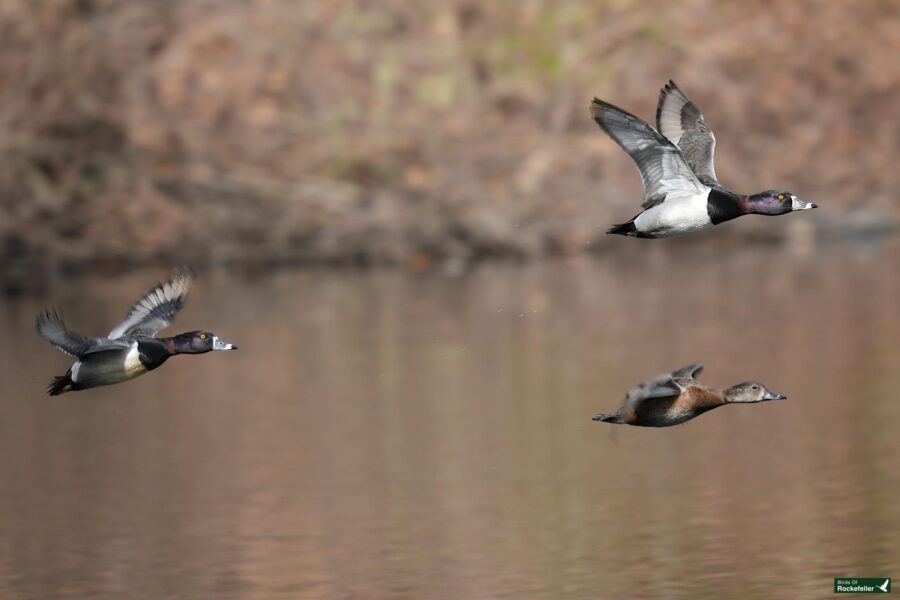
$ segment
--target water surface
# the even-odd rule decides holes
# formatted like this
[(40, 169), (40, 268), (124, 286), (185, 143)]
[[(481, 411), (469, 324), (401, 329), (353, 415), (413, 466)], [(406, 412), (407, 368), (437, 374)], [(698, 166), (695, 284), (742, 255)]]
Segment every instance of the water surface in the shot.
[[(900, 576), (900, 344), (900, 244), (881, 247), (834, 245), (812, 250), (701, 248), (671, 244), (628, 245), (616, 256), (528, 264), (491, 264), (457, 279), (392, 272), (280, 272), (255, 278), (213, 273), (202, 278), (172, 331), (206, 328), (241, 346), (238, 352), (174, 358), (159, 371), (127, 384), (53, 398), (43, 395), (46, 382), (67, 368), (67, 359), (35, 337), (33, 317), (45, 305), (62, 306), (72, 328), (89, 334), (107, 331), (159, 272), (60, 283), (43, 297), (0, 300), (0, 377), (4, 383), (0, 403), (0, 598), (432, 598), (792, 598), (829, 596), (834, 576)], [(672, 429), (627, 428), (591, 422), (594, 412), (616, 408), (627, 388), (645, 377), (697, 361), (705, 362), (704, 381), (723, 387), (753, 377), (791, 398), (786, 402), (724, 407)]]

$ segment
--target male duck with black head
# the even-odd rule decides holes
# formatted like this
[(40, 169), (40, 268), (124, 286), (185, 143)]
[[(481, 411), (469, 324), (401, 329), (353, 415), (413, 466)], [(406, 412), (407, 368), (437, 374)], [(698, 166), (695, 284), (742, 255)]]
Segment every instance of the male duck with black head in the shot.
[(238, 346), (221, 340), (213, 333), (206, 331), (192, 331), (169, 337), (156, 337), (157, 333), (169, 326), (185, 302), (193, 279), (188, 271), (181, 271), (168, 281), (155, 287), (136, 302), (123, 321), (104, 337), (87, 337), (68, 330), (56, 312), (46, 311), (37, 318), (37, 330), (40, 336), (63, 352), (73, 356), (77, 359), (64, 376), (56, 377), (49, 387), (48, 394), (53, 395), (123, 382), (158, 368), (172, 356), (179, 354), (202, 354), (212, 351), (235, 350)]
[(590, 112), (600, 127), (629, 154), (638, 166), (644, 185), (643, 211), (627, 222), (612, 226), (607, 233), (643, 238), (663, 238), (695, 232), (747, 214), (776, 215), (815, 208), (815, 204), (803, 201), (786, 190), (776, 189), (749, 195), (738, 194), (720, 186), (714, 170), (715, 136), (698, 109), (671, 80), (661, 91), (657, 111), (657, 129), (635, 116), (597, 98), (591, 103)]
[(601, 413), (594, 416), (592, 420), (620, 424), (650, 427), (667, 427), (685, 422), (713, 409), (727, 404), (754, 403), (772, 400), (785, 400), (785, 396), (767, 389), (763, 384), (753, 381), (741, 383), (724, 390), (711, 388), (696, 380), (695, 376), (704, 368), (701, 364), (694, 364), (679, 370), (657, 376), (634, 387), (627, 393), (625, 403), (613, 413), (607, 414)]

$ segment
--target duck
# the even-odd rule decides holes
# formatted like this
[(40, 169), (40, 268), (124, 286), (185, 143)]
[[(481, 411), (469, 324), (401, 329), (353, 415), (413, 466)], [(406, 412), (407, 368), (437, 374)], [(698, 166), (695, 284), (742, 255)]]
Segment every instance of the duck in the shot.
[(638, 166), (644, 185), (643, 210), (627, 222), (613, 225), (606, 233), (649, 239), (664, 238), (697, 232), (748, 214), (755, 214), (772, 216), (816, 208), (816, 204), (804, 201), (785, 189), (773, 189), (749, 195), (735, 193), (720, 185), (714, 170), (715, 135), (694, 103), (671, 80), (661, 90), (656, 114), (657, 130), (641, 119), (595, 96), (590, 106), (590, 113), (597, 124), (626, 151)]
[(48, 395), (55, 396), (64, 393), (120, 383), (157, 369), (171, 357), (180, 354), (202, 354), (212, 351), (237, 350), (237, 345), (219, 339), (214, 333), (203, 330), (190, 331), (169, 337), (157, 337), (158, 333), (169, 326), (186, 301), (193, 279), (190, 271), (182, 269), (167, 281), (152, 288), (135, 303), (122, 321), (104, 337), (88, 337), (68, 330), (57, 310), (46, 310), (36, 318), (37, 334), (53, 346), (76, 359), (64, 376), (56, 376), (48, 387)]
[(701, 363), (695, 363), (687, 367), (668, 373), (658, 375), (639, 384), (627, 392), (624, 404), (613, 413), (599, 413), (593, 417), (593, 421), (648, 427), (666, 427), (681, 424), (715, 408), (729, 404), (741, 404), (788, 399), (784, 395), (772, 391), (758, 381), (747, 381), (722, 390), (711, 388), (698, 381), (696, 377), (704, 367)]

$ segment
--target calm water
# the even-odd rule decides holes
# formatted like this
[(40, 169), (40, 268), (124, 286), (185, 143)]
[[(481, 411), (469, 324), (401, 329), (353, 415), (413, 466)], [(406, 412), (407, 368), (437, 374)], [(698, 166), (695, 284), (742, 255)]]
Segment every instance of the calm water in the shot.
[[(779, 247), (687, 250), (683, 245), (627, 241), (620, 256), (525, 265), (486, 265), (464, 278), (417, 277), (397, 272), (288, 272), (253, 279), (212, 273), (202, 278), (173, 331), (204, 327), (241, 346), (239, 352), (175, 358), (159, 371), (124, 385), (52, 398), (43, 395), (46, 382), (66, 369), (68, 360), (35, 337), (32, 318), (45, 305), (63, 306), (73, 330), (105, 333), (160, 272), (59, 284), (44, 297), (0, 300), (0, 482), (0, 598), (324, 598), (830, 598), (833, 576), (900, 576), (900, 243), (879, 247), (839, 245), (794, 252)], [(594, 412), (616, 408), (627, 388), (649, 375), (697, 361), (707, 364), (703, 379), (721, 387), (752, 377), (789, 396), (788, 402), (726, 407), (672, 429), (625, 428), (591, 422)]]

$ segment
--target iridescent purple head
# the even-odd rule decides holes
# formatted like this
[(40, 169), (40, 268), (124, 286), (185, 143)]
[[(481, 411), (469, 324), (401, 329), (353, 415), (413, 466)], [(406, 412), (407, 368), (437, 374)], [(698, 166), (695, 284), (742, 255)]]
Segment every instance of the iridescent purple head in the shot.
[(193, 331), (180, 334), (173, 337), (164, 339), (172, 354), (200, 354), (212, 351), (227, 350), (233, 350), (238, 349), (236, 345), (220, 340), (215, 334), (205, 331)]
[(749, 214), (778, 215), (794, 211), (817, 208), (817, 205), (813, 203), (802, 201), (794, 195), (786, 190), (769, 190), (748, 197), (747, 206)]

